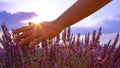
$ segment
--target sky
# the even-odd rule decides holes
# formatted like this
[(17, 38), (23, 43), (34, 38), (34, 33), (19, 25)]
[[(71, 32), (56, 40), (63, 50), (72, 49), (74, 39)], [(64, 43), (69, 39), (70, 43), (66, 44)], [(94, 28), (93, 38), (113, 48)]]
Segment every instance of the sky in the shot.
[[(58, 17), (73, 4), (78, 0), (33, 0), (35, 1), (31, 0), (0, 0), (0, 25), (2, 25), (3, 21), (6, 24), (9, 29), (15, 29), (24, 26), (26, 26), (29, 21), (34, 22), (51, 21), (57, 18)], [(120, 0), (114, 0), (108, 4), (93, 14), (86, 18), (80, 21), (72, 26), (72, 32), (75, 34), (79, 33), (84, 34), (88, 32), (92, 32), (94, 29), (97, 30), (98, 30), (101, 25), (102, 27), (103, 39), (106, 40), (106, 36), (108, 40), (113, 38), (116, 34), (116, 33), (120, 33), (120, 27), (119, 29), (120, 23)], [(0, 31), (0, 35), (1, 37), (1, 33)], [(1, 32), (1, 28), (0, 30)]]

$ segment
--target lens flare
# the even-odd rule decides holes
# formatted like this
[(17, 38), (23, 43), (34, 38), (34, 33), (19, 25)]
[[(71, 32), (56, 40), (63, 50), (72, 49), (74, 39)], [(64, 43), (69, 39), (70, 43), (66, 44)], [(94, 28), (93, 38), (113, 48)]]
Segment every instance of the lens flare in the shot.
[(34, 22), (34, 24), (38, 25), (39, 24), (41, 23), (39, 22)]

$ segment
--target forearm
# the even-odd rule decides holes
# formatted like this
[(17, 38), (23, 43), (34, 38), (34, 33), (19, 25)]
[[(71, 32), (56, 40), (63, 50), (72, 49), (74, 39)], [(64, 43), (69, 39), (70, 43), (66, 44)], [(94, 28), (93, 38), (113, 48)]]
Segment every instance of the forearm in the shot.
[(59, 27), (63, 29), (71, 25), (76, 23), (86, 17), (97, 11), (97, 10), (101, 8), (105, 5), (111, 1), (113, 0), (79, 0), (68, 9), (60, 16), (56, 19), (54, 24), (58, 25)]

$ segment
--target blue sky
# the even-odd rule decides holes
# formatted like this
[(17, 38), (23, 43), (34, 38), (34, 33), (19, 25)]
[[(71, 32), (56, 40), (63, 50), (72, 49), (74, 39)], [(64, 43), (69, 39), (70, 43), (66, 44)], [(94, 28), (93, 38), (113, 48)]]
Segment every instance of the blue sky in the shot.
[[(27, 25), (28, 20), (29, 21), (36, 22), (48, 21), (51, 21), (55, 19), (61, 15), (64, 11), (77, 1), (78, 0), (33, 0), (35, 1), (31, 0), (0, 0), (0, 26), (4, 21), (9, 28), (10, 29), (14, 28), (14, 29), (19, 27)], [(120, 0), (114, 0), (108, 4), (98, 11), (86, 18), (76, 24), (72, 26), (73, 33), (75, 33), (75, 34), (79, 32), (79, 33), (84, 34), (87, 32), (93, 32), (91, 31), (95, 29), (97, 30), (101, 25), (103, 28), (103, 34), (108, 36), (111, 35), (115, 34), (120, 32), (119, 25), (120, 27)], [(109, 37), (110, 39), (112, 38), (110, 37)]]

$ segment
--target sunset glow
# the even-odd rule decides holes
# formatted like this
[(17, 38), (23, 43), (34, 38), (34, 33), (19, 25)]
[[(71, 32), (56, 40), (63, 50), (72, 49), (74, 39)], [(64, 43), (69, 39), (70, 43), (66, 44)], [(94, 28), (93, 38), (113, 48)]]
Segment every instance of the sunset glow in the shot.
[[(1, 26), (3, 22), (5, 22), (9, 29), (15, 29), (23, 26), (27, 26), (28, 24), (28, 22), (32, 22), (36, 24), (46, 21), (52, 21), (56, 19), (62, 14), (71, 6), (78, 0), (34, 0), (36, 1), (30, 0), (10, 0), (12, 1), (6, 0), (0, 0), (0, 24)], [(72, 32), (76, 34), (77, 33), (86, 34), (84, 33), (90, 32), (94, 29), (98, 29), (101, 25), (103, 28), (103, 35), (106, 34), (109, 36), (109, 34), (115, 34), (120, 32), (120, 29), (118, 29), (120, 24), (120, 0), (114, 0), (96, 12), (82, 20), (72, 26), (71, 26), (73, 30)], [(1, 32), (0, 35), (1, 37)], [(105, 39), (107, 39), (106, 37)]]

